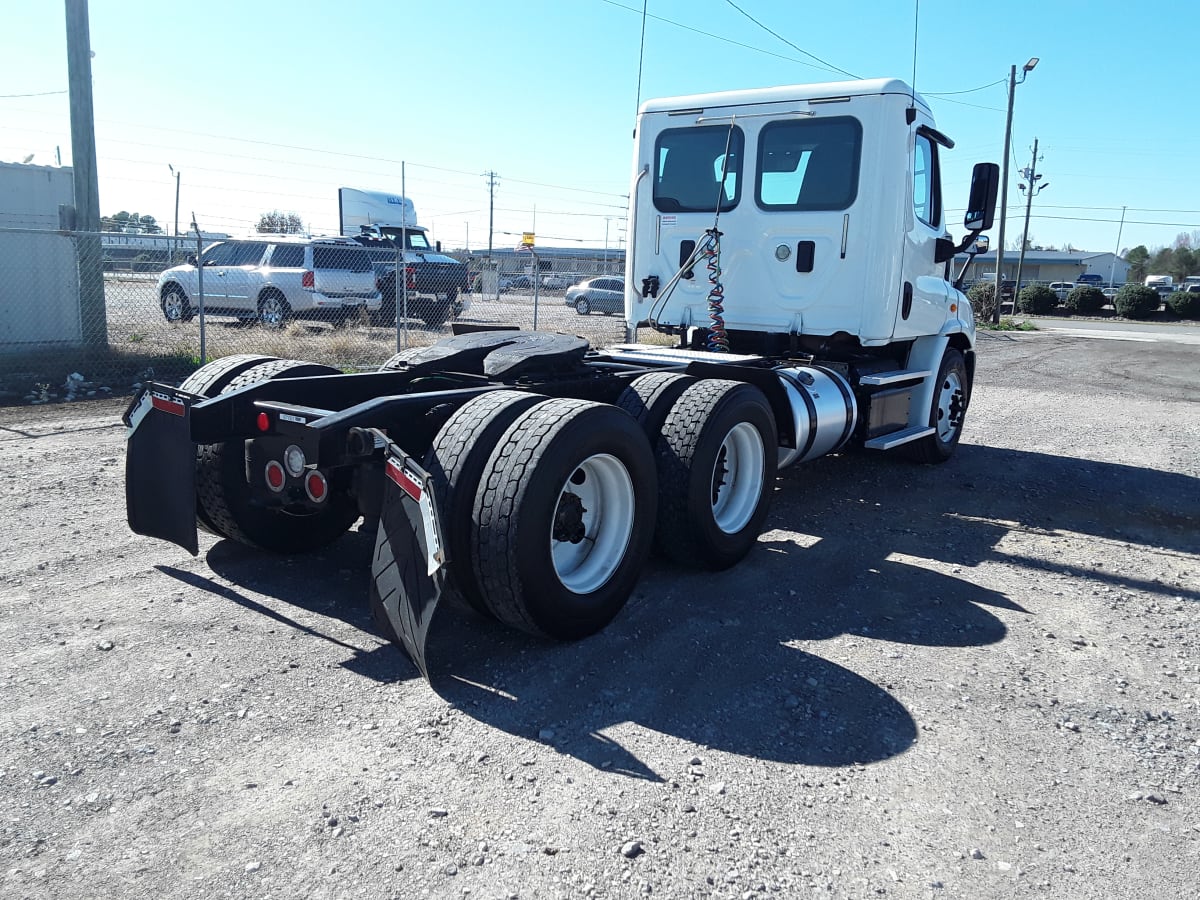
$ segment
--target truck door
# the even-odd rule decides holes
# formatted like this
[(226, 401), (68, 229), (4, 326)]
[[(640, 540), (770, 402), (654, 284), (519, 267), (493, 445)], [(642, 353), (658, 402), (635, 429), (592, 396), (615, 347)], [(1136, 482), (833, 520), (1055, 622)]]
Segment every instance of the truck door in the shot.
[(900, 287), (901, 292), (894, 332), (896, 339), (939, 333), (947, 319), (949, 302), (948, 286), (944, 276), (944, 263), (935, 263), (935, 248), (937, 239), (944, 236), (945, 230), (937, 146), (927, 135), (917, 132), (914, 136), (911, 171), (912, 205), (906, 228), (903, 269)]

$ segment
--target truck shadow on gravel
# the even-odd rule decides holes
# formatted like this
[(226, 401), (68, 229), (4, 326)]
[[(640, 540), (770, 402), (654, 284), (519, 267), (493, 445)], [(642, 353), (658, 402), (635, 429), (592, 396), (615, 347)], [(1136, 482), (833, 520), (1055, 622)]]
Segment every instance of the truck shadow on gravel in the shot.
[[(1110, 559), (1108, 573), (1009, 554), (999, 544), (1013, 530), (1048, 536), (1070, 531), (1096, 537), (1098, 561), (1124, 542), (1193, 553), (1197, 521), (1197, 479), (1154, 470), (965, 444), (952, 463), (924, 468), (896, 460), (829, 457), (784, 473), (764, 535), (749, 558), (729, 571), (714, 573), (651, 561), (625, 611), (602, 633), (571, 645), (544, 643), (442, 604), (427, 647), (436, 693), (465, 714), (508, 733), (545, 744), (602, 770), (657, 781), (680, 761), (656, 758), (653, 739), (640, 749), (641, 729), (670, 734), (695, 745), (762, 759), (819, 766), (867, 763), (900, 755), (918, 739), (918, 724), (893, 693), (892, 670), (911, 647), (963, 648), (998, 643), (1029, 613), (1007, 596), (972, 583), (970, 570), (984, 561), (1007, 561), (1027, 583), (1045, 569), (1196, 600), (1200, 593), (1125, 576)], [(208, 552), (208, 564), (221, 576), (289, 604), (371, 630), (365, 602), (371, 541), (354, 532), (317, 557), (287, 561), (283, 573), (265, 567), (262, 556), (224, 541)], [(352, 652), (343, 666), (382, 683), (417, 677), (399, 650), (367, 639), (360, 648), (335, 640)], [(278, 619), (283, 615), (243, 596), (230, 597)], [(839, 664), (853, 645), (858, 672)]]

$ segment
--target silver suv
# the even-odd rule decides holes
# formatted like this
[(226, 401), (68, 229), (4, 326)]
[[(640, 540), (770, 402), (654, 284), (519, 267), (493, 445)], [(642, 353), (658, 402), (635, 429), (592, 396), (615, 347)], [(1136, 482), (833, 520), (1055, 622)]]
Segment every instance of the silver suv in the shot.
[(234, 316), (243, 321), (257, 321), (268, 327), (281, 327), (289, 318), (326, 320), (341, 325), (358, 318), (363, 311), (377, 314), (382, 303), (368, 251), (349, 239), (262, 235), (242, 240), (230, 240), (209, 246), (198, 260), (189, 254), (187, 263), (164, 271), (158, 281), (157, 292), (165, 318), (172, 322), (187, 322), (199, 309), (199, 271), (203, 268), (205, 313)]

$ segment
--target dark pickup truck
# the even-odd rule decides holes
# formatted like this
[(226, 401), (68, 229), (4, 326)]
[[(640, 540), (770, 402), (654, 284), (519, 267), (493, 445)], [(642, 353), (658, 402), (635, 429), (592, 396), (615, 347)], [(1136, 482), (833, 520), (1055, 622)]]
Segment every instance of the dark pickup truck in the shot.
[[(463, 308), (459, 296), (468, 289), (468, 266), (430, 246), (423, 229), (404, 229), (404, 235), (398, 227), (392, 235), (389, 229), (380, 229), (381, 234), (363, 234), (353, 239), (369, 251), (376, 274), (376, 283), (382, 297), (381, 308), (375, 316), (374, 324), (388, 328), (396, 323), (398, 315), (410, 319), (421, 319), (428, 327), (438, 327), (461, 312)], [(397, 255), (403, 243), (407, 244), (400, 259), (405, 275), (407, 291), (397, 281)]]

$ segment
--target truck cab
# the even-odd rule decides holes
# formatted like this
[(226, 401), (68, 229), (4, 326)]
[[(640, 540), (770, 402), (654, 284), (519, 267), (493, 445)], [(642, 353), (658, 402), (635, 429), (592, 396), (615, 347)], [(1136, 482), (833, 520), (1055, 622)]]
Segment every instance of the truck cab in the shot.
[(954, 144), (936, 128), (927, 103), (900, 79), (878, 79), (694, 95), (650, 101), (640, 108), (635, 140), (626, 308), (629, 323), (646, 322), (663, 330), (724, 329), (731, 347), (761, 350), (763, 335), (786, 335), (791, 340), (814, 345), (831, 336), (851, 336), (861, 347), (877, 347), (930, 335), (961, 333), (973, 344), (974, 324), (969, 302), (948, 280), (949, 239), (940, 180), (940, 156)]

